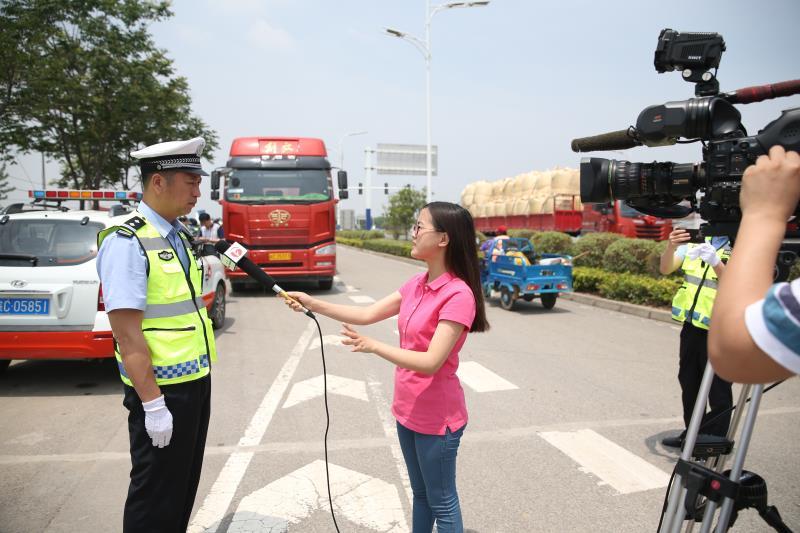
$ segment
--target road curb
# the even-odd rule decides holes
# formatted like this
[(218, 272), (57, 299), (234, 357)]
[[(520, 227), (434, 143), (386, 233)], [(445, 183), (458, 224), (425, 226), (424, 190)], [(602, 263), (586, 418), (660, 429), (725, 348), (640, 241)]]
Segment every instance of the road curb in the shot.
[(560, 298), (591, 306), (624, 313), (663, 322), (672, 323), (671, 313), (665, 310), (624, 302), (606, 299), (601, 297), (588, 294), (574, 293), (563, 293), (559, 295)]
[[(669, 323), (673, 323), (670, 311), (629, 303), (606, 299), (595, 295), (574, 292), (572, 293), (560, 293), (558, 297), (586, 305), (619, 312), (653, 320)], [(424, 262), (417, 260), (369, 250), (337, 243), (337, 246), (345, 246), (350, 249), (359, 251), (365, 253), (384, 257), (415, 265), (424, 269)]]

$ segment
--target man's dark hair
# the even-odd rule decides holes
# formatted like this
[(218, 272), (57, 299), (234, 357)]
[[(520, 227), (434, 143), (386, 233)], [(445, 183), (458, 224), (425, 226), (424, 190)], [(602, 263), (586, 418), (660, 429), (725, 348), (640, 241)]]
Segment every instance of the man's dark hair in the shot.
[(145, 190), (148, 186), (152, 177), (156, 174), (160, 174), (165, 177), (168, 183), (170, 183), (175, 174), (175, 171), (152, 171), (154, 172), (149, 172), (142, 175), (142, 190)]
[(202, 222), (212, 219), (208, 213), (201, 213), (199, 216), (199, 221)]

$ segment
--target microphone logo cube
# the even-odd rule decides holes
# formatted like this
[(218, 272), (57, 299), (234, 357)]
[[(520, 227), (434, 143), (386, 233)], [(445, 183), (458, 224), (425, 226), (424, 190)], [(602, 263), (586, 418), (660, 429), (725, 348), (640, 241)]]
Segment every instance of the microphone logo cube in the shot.
[(247, 253), (247, 249), (238, 243), (234, 243), (221, 255), (221, 260), (225, 266), (231, 269), (235, 269), (238, 263)]

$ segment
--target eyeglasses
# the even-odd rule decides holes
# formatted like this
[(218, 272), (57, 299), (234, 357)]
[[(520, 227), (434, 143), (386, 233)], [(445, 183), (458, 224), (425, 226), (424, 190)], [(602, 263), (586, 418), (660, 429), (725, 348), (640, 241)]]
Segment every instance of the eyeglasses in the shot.
[(421, 230), (425, 230), (437, 232), (440, 232), (434, 228), (425, 228), (421, 226), (419, 222), (416, 222), (412, 227), (412, 234), (415, 238)]

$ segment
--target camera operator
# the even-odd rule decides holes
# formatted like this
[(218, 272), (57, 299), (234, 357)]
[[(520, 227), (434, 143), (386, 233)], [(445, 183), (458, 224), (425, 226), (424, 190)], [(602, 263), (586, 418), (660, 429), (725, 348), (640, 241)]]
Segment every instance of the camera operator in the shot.
[[(668, 244), (660, 259), (660, 272), (666, 276), (681, 267), (685, 278), (672, 301), (672, 319), (684, 323), (680, 335), (678, 380), (681, 387), (681, 395), (685, 428), (680, 435), (663, 438), (662, 445), (681, 448), (683, 443), (708, 359), (707, 348), (708, 329), (717, 289), (717, 282), (726, 268), (725, 263), (730, 254), (729, 241), (727, 237), (706, 238), (704, 243), (690, 243), (690, 233), (684, 229), (678, 227), (670, 233)], [(708, 398), (710, 410), (704, 414), (703, 423), (709, 421), (709, 425), (701, 425), (701, 432), (726, 437), (731, 414), (721, 415), (732, 406), (732, 385), (715, 375)]]
[(800, 155), (776, 145), (771, 148), (768, 156), (760, 156), (755, 165), (749, 167), (744, 173), (740, 198), (742, 217), (730, 263), (726, 267), (725, 279), (721, 283), (716, 312), (709, 337), (709, 354), (715, 371), (731, 381), (747, 383), (764, 383), (789, 377), (800, 372), (800, 279), (787, 283), (772, 284), (776, 257), (785, 233), (787, 220), (793, 214), (800, 199)]

